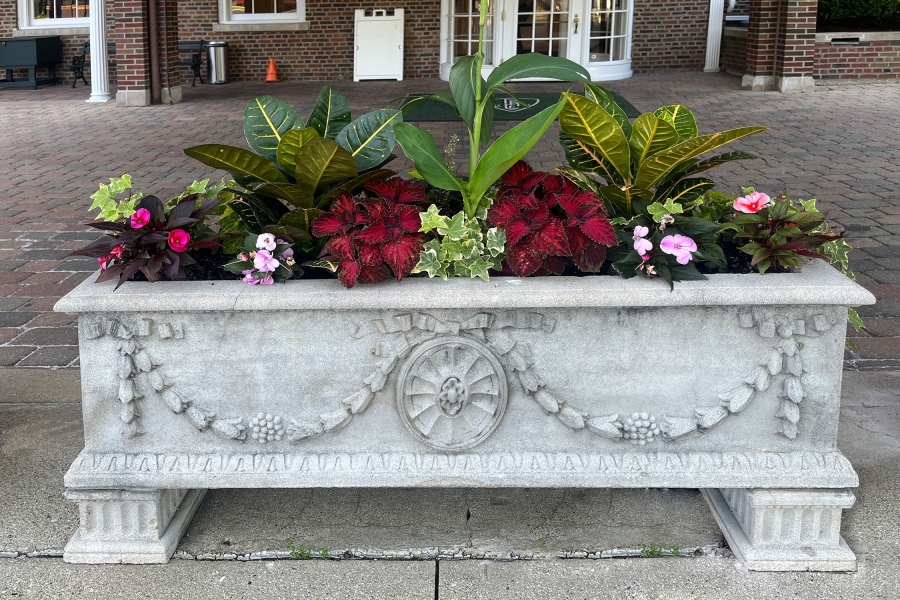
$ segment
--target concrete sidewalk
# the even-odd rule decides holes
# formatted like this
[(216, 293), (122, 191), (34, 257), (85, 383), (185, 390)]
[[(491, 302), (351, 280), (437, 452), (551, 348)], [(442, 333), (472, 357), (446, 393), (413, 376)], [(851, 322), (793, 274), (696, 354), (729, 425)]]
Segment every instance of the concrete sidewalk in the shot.
[[(89, 197), (108, 177), (131, 173), (136, 189), (169, 198), (195, 179), (222, 176), (183, 155), (183, 148), (216, 141), (243, 146), (242, 113), (252, 97), (268, 93), (286, 100), (306, 117), (314, 104), (322, 83), (286, 83), (185, 87), (183, 104), (127, 109), (108, 104), (85, 104), (89, 89), (59, 86), (28, 90), (5, 90), (0, 96), (0, 130), (12, 143), (3, 161), (4, 176), (0, 182), (0, 366), (73, 367), (78, 365), (74, 317), (49, 312), (56, 301), (98, 267), (93, 259), (65, 257), (98, 235), (81, 224), (91, 219)], [(860, 356), (848, 356), (853, 369), (900, 368), (900, 203), (896, 191), (900, 185), (900, 121), (896, 117), (900, 84), (821, 86), (812, 94), (759, 93), (740, 90), (740, 78), (718, 73), (658, 73), (607, 84), (643, 112), (678, 102), (695, 111), (702, 134), (756, 123), (771, 129), (731, 145), (729, 149), (750, 151), (762, 160), (733, 162), (708, 173), (722, 191), (736, 192), (747, 184), (772, 194), (787, 189), (796, 198), (817, 198), (835, 222), (846, 228), (849, 241), (855, 248), (850, 261), (862, 284), (875, 294), (879, 303), (862, 311), (869, 329), (855, 337)], [(384, 106), (393, 97), (447, 90), (447, 83), (435, 80), (409, 80), (401, 82), (333, 82), (347, 97), (355, 116)], [(554, 127), (527, 157), (537, 168), (552, 169), (566, 163)], [(466, 137), (461, 123), (423, 123), (443, 149), (453, 134), (461, 136), (456, 158), (465, 173)], [(568, 83), (530, 83), (511, 86), (518, 92), (567, 90)], [(398, 159), (390, 167), (401, 172), (411, 168), (409, 161)], [(500, 121), (496, 134), (514, 124)]]
[[(900, 372), (846, 372), (839, 446), (860, 474), (856, 505), (844, 515), (843, 536), (859, 558), (859, 571), (849, 574), (780, 574), (747, 572), (734, 560), (697, 490), (509, 490), (213, 490), (208, 494), (173, 559), (164, 566), (68, 566), (59, 558), (64, 544), (77, 527), (77, 508), (63, 499), (62, 476), (82, 446), (77, 370), (0, 369), (0, 509), (0, 597), (53, 598), (442, 598), (742, 598), (898, 598), (900, 536)], [(664, 548), (664, 558), (642, 558), (654, 546)]]

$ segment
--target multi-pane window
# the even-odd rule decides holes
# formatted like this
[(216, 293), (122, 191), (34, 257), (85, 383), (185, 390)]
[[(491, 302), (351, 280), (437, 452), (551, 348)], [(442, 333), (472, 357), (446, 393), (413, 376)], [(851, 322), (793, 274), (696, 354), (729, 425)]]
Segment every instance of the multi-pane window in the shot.
[(232, 15), (270, 15), (290, 13), (296, 13), (297, 9), (297, 4), (296, 0), (231, 0), (231, 11)]
[(626, 59), (628, 28), (629, 8), (630, 0), (591, 0), (591, 14), (589, 48), (589, 61), (593, 63), (623, 60)]
[(219, 0), (220, 23), (277, 23), (305, 21), (305, 0)]
[(566, 56), (569, 31), (569, 0), (519, 0), (518, 5), (516, 49), (516, 54), (535, 52), (553, 56)]
[(484, 61), (485, 65), (493, 64), (494, 49), (493, 44), (493, 0), (451, 0), (453, 9), (450, 21), (449, 52), (450, 62), (454, 63), (461, 57), (476, 53), (478, 48), (479, 19), (482, 1), (486, 3), (486, 17), (483, 43)]
[(88, 0), (32, 0), (33, 9), (32, 18), (36, 25), (40, 24), (49, 20), (83, 18), (89, 16), (89, 11)]

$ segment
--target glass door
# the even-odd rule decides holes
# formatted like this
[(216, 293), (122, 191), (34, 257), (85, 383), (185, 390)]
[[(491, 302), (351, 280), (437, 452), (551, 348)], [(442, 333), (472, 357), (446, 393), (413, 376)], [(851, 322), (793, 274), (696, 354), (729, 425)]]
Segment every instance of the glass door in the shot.
[(570, 29), (569, 0), (518, 0), (515, 25), (515, 54), (519, 54), (535, 52), (550, 56), (567, 57), (570, 43)]
[(590, 71), (593, 77), (599, 80), (619, 79), (631, 76), (631, 41), (632, 19), (632, 0), (586, 0), (589, 17), (589, 29), (585, 37), (581, 63)]

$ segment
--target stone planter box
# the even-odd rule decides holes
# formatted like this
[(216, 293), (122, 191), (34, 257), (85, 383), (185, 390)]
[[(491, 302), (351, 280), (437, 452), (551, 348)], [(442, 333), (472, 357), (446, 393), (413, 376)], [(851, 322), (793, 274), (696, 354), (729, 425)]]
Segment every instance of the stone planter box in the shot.
[(853, 505), (857, 474), (836, 446), (847, 307), (874, 303), (873, 296), (824, 263), (813, 261), (798, 275), (715, 275), (705, 282), (682, 282), (672, 292), (663, 282), (602, 277), (431, 281), (422, 278), (344, 290), (337, 281), (310, 280), (265, 287), (226, 282), (127, 283), (114, 293), (111, 284), (83, 283), (59, 302), (55, 310), (79, 314), (85, 446), (65, 477), (68, 498), (79, 503), (82, 524), (64, 551), (68, 562), (166, 562), (208, 488), (341, 487), (701, 487), (735, 554), (752, 570), (853, 570), (856, 558), (839, 536), (841, 510)]

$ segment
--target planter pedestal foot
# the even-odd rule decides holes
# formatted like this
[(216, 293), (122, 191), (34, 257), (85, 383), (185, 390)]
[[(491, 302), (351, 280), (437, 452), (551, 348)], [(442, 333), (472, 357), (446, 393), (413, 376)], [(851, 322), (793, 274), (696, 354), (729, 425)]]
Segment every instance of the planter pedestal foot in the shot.
[(748, 570), (763, 571), (855, 571), (857, 567), (855, 555), (840, 535), (841, 511), (851, 507), (855, 501), (854, 495), (846, 489), (702, 489), (702, 493), (706, 499), (735, 556)]
[(162, 489), (134, 489), (112, 490), (68, 489), (66, 498), (79, 504), (80, 526), (65, 548), (63, 558), (68, 563), (115, 563), (138, 564), (165, 563), (169, 560), (203, 499), (207, 490)]

